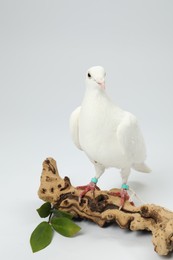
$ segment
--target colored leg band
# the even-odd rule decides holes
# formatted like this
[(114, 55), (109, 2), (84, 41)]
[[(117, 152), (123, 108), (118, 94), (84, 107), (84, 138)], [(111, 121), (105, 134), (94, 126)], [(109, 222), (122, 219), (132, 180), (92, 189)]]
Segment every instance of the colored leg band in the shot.
[(125, 190), (129, 190), (129, 185), (125, 184), (122, 184), (121, 188)]
[(96, 184), (98, 181), (99, 180), (95, 177), (91, 179), (91, 183), (92, 182)]

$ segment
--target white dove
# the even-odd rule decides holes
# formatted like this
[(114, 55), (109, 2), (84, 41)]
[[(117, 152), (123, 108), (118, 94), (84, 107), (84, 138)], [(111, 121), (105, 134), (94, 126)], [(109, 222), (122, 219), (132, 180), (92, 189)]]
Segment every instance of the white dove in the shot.
[(136, 118), (133, 114), (123, 110), (112, 102), (105, 92), (105, 78), (106, 74), (104, 68), (100, 66), (94, 66), (89, 69), (86, 74), (86, 90), (82, 104), (73, 111), (70, 118), (70, 130), (73, 142), (80, 150), (84, 151), (90, 160), (94, 164), (95, 170), (95, 176), (93, 177), (88, 185), (78, 187), (84, 190), (80, 195), (80, 200), (89, 190), (94, 191), (97, 187), (96, 185), (100, 177), (108, 167), (114, 167), (120, 169), (122, 180), (121, 192), (118, 194), (121, 198), (121, 208), (129, 197), (127, 191), (129, 187), (127, 183), (131, 168), (141, 172), (150, 172), (149, 167), (145, 164), (146, 154), (146, 149), (143, 137)]

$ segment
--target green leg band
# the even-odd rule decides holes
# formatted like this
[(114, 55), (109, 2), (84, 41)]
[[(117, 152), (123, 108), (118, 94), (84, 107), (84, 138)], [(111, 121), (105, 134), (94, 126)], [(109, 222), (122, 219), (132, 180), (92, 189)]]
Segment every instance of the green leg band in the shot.
[(129, 190), (129, 185), (125, 184), (122, 184), (121, 188), (125, 190)]
[(96, 184), (98, 181), (99, 180), (95, 177), (91, 179), (91, 183), (92, 182)]

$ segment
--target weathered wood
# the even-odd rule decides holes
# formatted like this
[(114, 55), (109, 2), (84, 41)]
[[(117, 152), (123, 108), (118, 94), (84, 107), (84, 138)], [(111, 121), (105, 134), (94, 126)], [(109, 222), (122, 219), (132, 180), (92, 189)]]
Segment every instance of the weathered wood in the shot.
[[(87, 219), (92, 221), (103, 227), (109, 223), (115, 222), (122, 228), (127, 228), (132, 231), (143, 230), (151, 231), (152, 235), (152, 241), (156, 252), (160, 255), (166, 255), (173, 250), (173, 212), (170, 211), (160, 206), (152, 204), (148, 204), (137, 207), (131, 205), (129, 201), (126, 201), (124, 207), (119, 211), (120, 199), (121, 198), (110, 195), (110, 191), (95, 190), (94, 196), (92, 192), (88, 192), (79, 204), (79, 194), (81, 191), (72, 186), (69, 178), (65, 177), (63, 180), (59, 175), (55, 160), (52, 158), (48, 158), (43, 163), (43, 169), (41, 177), (41, 181), (38, 193), (40, 199), (52, 203), (53, 205), (61, 210), (72, 213), (74, 217), (78, 218)], [(113, 191), (119, 191), (119, 189), (114, 189)]]

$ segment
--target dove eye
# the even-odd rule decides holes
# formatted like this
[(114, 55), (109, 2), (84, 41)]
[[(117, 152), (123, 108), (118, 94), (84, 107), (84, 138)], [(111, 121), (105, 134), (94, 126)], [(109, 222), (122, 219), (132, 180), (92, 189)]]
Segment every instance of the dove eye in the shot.
[(88, 77), (91, 78), (91, 74), (89, 73), (88, 72)]

